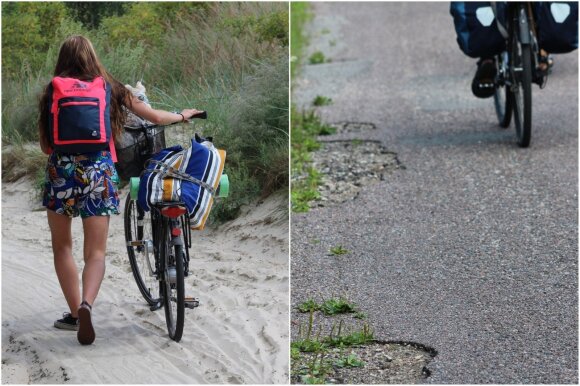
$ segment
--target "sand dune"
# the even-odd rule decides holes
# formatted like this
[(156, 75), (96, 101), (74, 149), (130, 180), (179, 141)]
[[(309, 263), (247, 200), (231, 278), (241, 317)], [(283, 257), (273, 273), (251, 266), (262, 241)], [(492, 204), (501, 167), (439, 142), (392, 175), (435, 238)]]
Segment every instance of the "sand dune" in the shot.
[[(194, 247), (191, 251), (190, 277), (186, 278), (186, 295), (199, 297), (202, 305), (194, 310), (187, 310), (184, 333), (181, 342), (175, 343), (168, 338), (163, 309), (152, 312), (142, 299), (131, 273), (124, 245), (122, 216), (112, 217), (107, 256), (107, 271), (99, 296), (94, 305), (93, 316), (97, 337), (93, 346), (79, 346), (74, 332), (55, 329), (52, 324), (67, 308), (54, 272), (46, 214), (32, 195), (30, 181), (22, 180), (2, 186), (2, 383), (124, 383), (141, 384), (202, 383), (237, 384), (288, 383), (289, 338), (288, 251), (288, 212), (279, 207), (288, 200), (286, 194), (272, 197), (259, 205), (245, 208), (241, 217), (214, 230), (194, 233)], [(82, 267), (82, 234), (80, 220), (76, 218), (74, 236), (77, 263)]]

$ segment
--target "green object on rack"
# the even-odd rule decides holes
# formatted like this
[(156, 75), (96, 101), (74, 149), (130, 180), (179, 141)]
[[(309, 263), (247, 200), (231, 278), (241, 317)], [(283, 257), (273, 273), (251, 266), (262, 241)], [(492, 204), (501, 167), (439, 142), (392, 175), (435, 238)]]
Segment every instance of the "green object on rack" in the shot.
[(229, 179), (227, 175), (226, 174), (222, 174), (218, 188), (218, 194), (217, 196), (222, 198), (230, 196), (229, 195)]
[(139, 177), (131, 177), (130, 180), (130, 196), (132, 200), (137, 200), (138, 196), (138, 194), (140, 179)]

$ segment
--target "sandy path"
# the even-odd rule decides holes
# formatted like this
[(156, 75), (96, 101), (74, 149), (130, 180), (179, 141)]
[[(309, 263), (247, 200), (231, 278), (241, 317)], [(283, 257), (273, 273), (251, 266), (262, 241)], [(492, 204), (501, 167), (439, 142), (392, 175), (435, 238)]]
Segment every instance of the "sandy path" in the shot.
[[(193, 275), (186, 279), (186, 295), (200, 297), (201, 307), (187, 311), (183, 338), (179, 344), (168, 339), (163, 309), (151, 313), (141, 297), (131, 273), (124, 245), (122, 216), (112, 218), (107, 256), (107, 272), (93, 312), (97, 338), (92, 346), (85, 347), (78, 344), (75, 333), (56, 329), (51, 324), (67, 309), (54, 272), (46, 214), (35, 200), (31, 211), (31, 184), (22, 180), (13, 184), (4, 184), (2, 188), (2, 383), (283, 383), (288, 383), (288, 213), (279, 206), (288, 201), (286, 196), (278, 195), (255, 207), (246, 208), (240, 218), (224, 225), (217, 231), (207, 230), (194, 234), (198, 248), (192, 248), (190, 269)], [(74, 245), (78, 249), (77, 262), (81, 267), (82, 234), (80, 220), (75, 220)]]

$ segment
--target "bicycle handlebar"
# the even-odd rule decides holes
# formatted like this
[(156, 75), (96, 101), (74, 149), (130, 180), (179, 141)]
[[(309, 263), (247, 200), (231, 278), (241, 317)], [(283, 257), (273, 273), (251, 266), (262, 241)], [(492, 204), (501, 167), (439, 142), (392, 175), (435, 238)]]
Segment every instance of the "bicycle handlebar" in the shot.
[(201, 111), (201, 112), (194, 115), (190, 118), (207, 119), (207, 111)]

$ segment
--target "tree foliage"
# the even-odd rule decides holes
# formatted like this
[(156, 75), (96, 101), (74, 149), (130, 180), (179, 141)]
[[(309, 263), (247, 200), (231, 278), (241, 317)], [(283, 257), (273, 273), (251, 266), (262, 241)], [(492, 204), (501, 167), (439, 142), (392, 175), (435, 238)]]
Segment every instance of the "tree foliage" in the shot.
[(56, 31), (67, 14), (65, 6), (61, 3), (35, 2), (3, 2), (2, 7), (2, 66), (3, 76), (13, 77), (19, 73), (24, 67), (33, 71), (37, 70), (43, 65), (46, 58), (46, 53), (54, 41)]
[(86, 1), (82, 2), (66, 2), (64, 3), (71, 17), (80, 22), (88, 29), (95, 29), (99, 27), (102, 19), (111, 16), (119, 16), (124, 14), (128, 8), (128, 4), (123, 2), (95, 2)]

